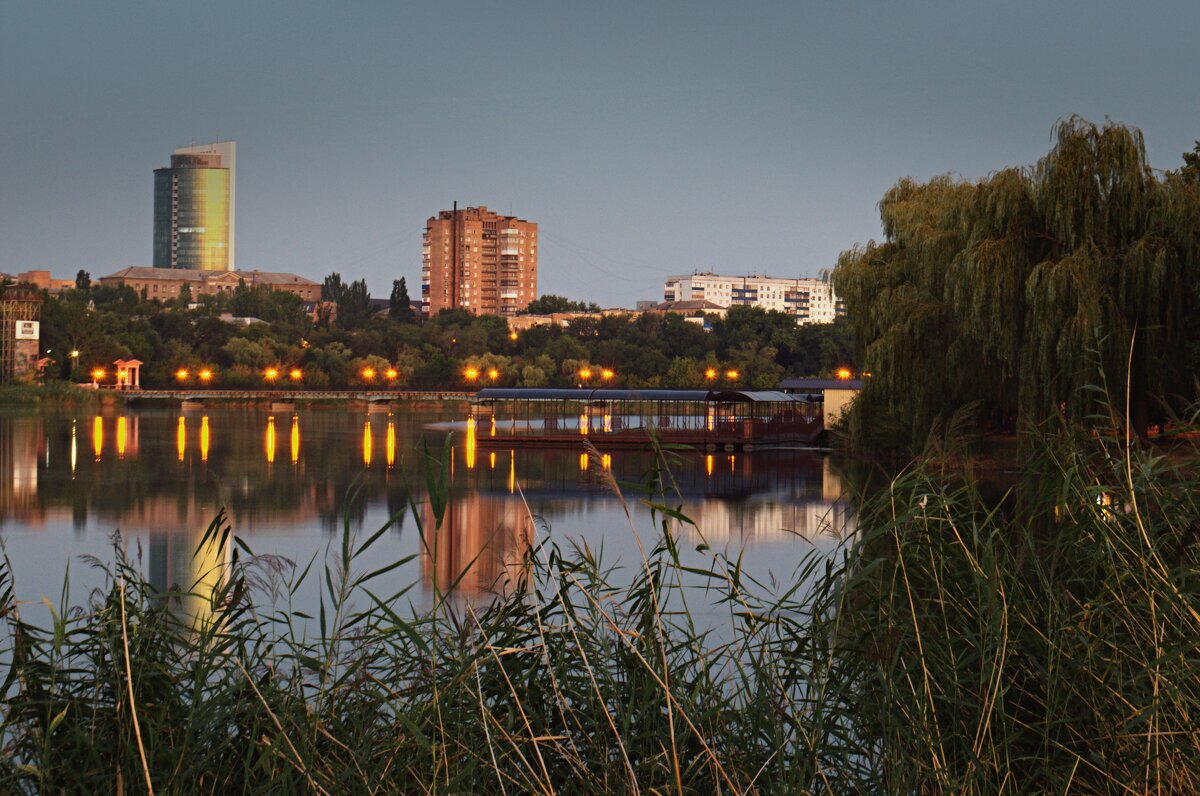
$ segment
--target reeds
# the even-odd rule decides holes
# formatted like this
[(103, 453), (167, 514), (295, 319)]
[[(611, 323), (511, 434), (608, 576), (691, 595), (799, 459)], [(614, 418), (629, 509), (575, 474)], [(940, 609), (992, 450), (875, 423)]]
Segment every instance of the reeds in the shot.
[[(944, 468), (911, 467), (862, 501), (856, 536), (831, 556), (812, 553), (781, 589), (748, 578), (737, 558), (711, 553), (706, 567), (685, 563), (680, 553), (678, 502), (661, 485), (644, 490), (657, 522), (640, 558), (617, 572), (586, 546), (541, 539), (504, 593), (491, 602), (459, 600), (452, 584), (434, 584), (427, 608), (377, 588), (401, 561), (380, 566), (371, 559), (380, 532), (359, 540), (347, 524), (329, 560), (294, 567), (254, 556), (218, 516), (197, 553), (224, 563), (217, 591), (192, 595), (202, 611), (181, 612), (182, 594), (158, 594), (119, 543), (105, 588), (75, 609), (65, 594), (48, 628), (22, 621), (7, 562), (0, 571), (0, 607), (8, 628), (1, 723), (0, 790), (21, 792), (522, 793), (858, 793), (1195, 792), (1200, 789), (1200, 483), (1185, 461), (1067, 433), (1042, 438), (1021, 479), (999, 500), (984, 498), (977, 484)], [(291, 607), (291, 597), (314, 577), (322, 582), (317, 612), (309, 617)], [(427, 478), (434, 521), (439, 522), (446, 484), (435, 461)]]

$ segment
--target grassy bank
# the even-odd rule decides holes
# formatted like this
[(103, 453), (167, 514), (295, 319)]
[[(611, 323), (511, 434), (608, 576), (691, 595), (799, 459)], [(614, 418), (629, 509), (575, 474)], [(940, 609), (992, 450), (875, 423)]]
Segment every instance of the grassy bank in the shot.
[[(393, 566), (372, 560), (374, 536), (355, 540), (347, 527), (332, 560), (306, 567), (253, 556), (218, 517), (198, 554), (207, 560), (231, 544), (234, 556), (228, 575), (193, 625), (180, 619), (182, 595), (158, 595), (118, 547), (107, 586), (78, 611), (61, 606), (51, 629), (22, 622), (9, 567), (0, 572), (7, 637), (0, 790), (17, 791), (295, 792), (1027, 793), (1196, 792), (1200, 787), (1200, 483), (1153, 451), (1128, 453), (1118, 442), (1065, 434), (1041, 440), (1020, 484), (996, 501), (952, 468), (914, 465), (861, 505), (858, 535), (832, 558), (810, 555), (790, 583), (776, 589), (747, 578), (734, 560), (713, 554), (708, 568), (685, 567), (678, 559), (670, 496), (650, 490), (663, 526), (645, 532), (645, 557), (619, 578), (591, 549), (539, 544), (506, 597), (484, 606), (453, 597), (453, 584), (437, 584), (433, 608), (421, 611), (375, 586)], [(321, 581), (321, 608), (308, 618), (287, 607), (302, 581)], [(428, 468), (434, 517), (445, 508), (444, 470)], [(696, 620), (705, 605), (724, 609), (717, 626)]]
[(16, 384), (0, 385), (0, 406), (89, 406), (99, 402), (99, 397), (96, 391), (82, 389), (62, 382), (49, 382), (44, 385), (34, 385)]

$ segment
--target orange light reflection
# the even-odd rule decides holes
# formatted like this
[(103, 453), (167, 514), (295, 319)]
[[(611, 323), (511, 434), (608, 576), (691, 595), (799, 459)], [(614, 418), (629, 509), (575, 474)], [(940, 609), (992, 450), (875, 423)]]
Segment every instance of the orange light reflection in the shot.
[(300, 434), (298, 416), (293, 416), (290, 434), (290, 444), (291, 462), (293, 465), (298, 463), (300, 448)]
[(476, 448), (477, 444), (476, 435), (476, 419), (470, 418), (467, 422), (466, 432), (465, 455), (466, 465), (468, 469), (474, 469), (476, 461)]
[(274, 417), (269, 416), (265, 439), (266, 459), (269, 464), (274, 462), (276, 449), (276, 434), (275, 430)]
[(395, 464), (396, 446), (396, 436), (394, 422), (389, 421), (387, 425), (386, 436), (386, 464), (388, 468), (392, 468)]

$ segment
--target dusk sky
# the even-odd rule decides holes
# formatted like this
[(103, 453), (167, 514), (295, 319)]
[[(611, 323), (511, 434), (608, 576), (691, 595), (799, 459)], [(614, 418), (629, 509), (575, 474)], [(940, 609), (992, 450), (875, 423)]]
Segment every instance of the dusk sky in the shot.
[(1005, 166), (1032, 163), (1049, 149), (1054, 121), (1070, 113), (1139, 126), (1155, 168), (1175, 169), (1200, 135), (1200, 3), (582, 3), (233, 3), (0, 2), (0, 272), (47, 268), (58, 278), (86, 268), (95, 277), (151, 261), (152, 175), (177, 146), (229, 138), (237, 141), (237, 267), (295, 272), (318, 281), (331, 272), (367, 280), (375, 296), (386, 297), (392, 280), (403, 276), (419, 298), (421, 233), (426, 219), (440, 209), (480, 204), (539, 223), (539, 290), (618, 307), (661, 297), (664, 276), (696, 270), (795, 277), (832, 267), (840, 251), (880, 235), (876, 202), (897, 179), (953, 172), (973, 179)]

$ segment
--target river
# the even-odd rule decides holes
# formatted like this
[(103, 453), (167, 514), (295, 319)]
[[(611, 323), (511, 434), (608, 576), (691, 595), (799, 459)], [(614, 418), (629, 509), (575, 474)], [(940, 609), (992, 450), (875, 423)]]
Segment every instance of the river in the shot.
[[(90, 558), (111, 562), (114, 533), (158, 588), (189, 587), (206, 577), (211, 564), (195, 554), (200, 537), (220, 508), (226, 508), (234, 533), (255, 552), (305, 564), (340, 543), (345, 524), (361, 540), (397, 517), (367, 557), (373, 567), (411, 555), (413, 559), (388, 574), (388, 587), (417, 584), (406, 599), (428, 603), (436, 585), (475, 599), (501, 587), (530, 543), (583, 544), (626, 572), (641, 564), (638, 541), (649, 546), (659, 534), (651, 509), (632, 485), (649, 483), (655, 472), (671, 485), (663, 502), (680, 507), (695, 525), (676, 525), (688, 564), (710, 566), (713, 550), (741, 557), (743, 572), (766, 584), (788, 584), (800, 559), (813, 549), (831, 550), (853, 527), (852, 513), (841, 499), (844, 486), (825, 456), (811, 451), (758, 451), (748, 454), (673, 452), (659, 458), (649, 451), (498, 450), (479, 444), (462, 412), (392, 406), (392, 412), (351, 411), (337, 406), (274, 412), (252, 407), (214, 406), (195, 411), (161, 408), (106, 407), (100, 410), (3, 410), (0, 414), (0, 534), (14, 573), (16, 594), (36, 613), (43, 597), (57, 606), (68, 572), (73, 605), (105, 580)], [(448, 498), (440, 528), (427, 496), (429, 471), (446, 473)], [(316, 599), (314, 578), (302, 601)]]

